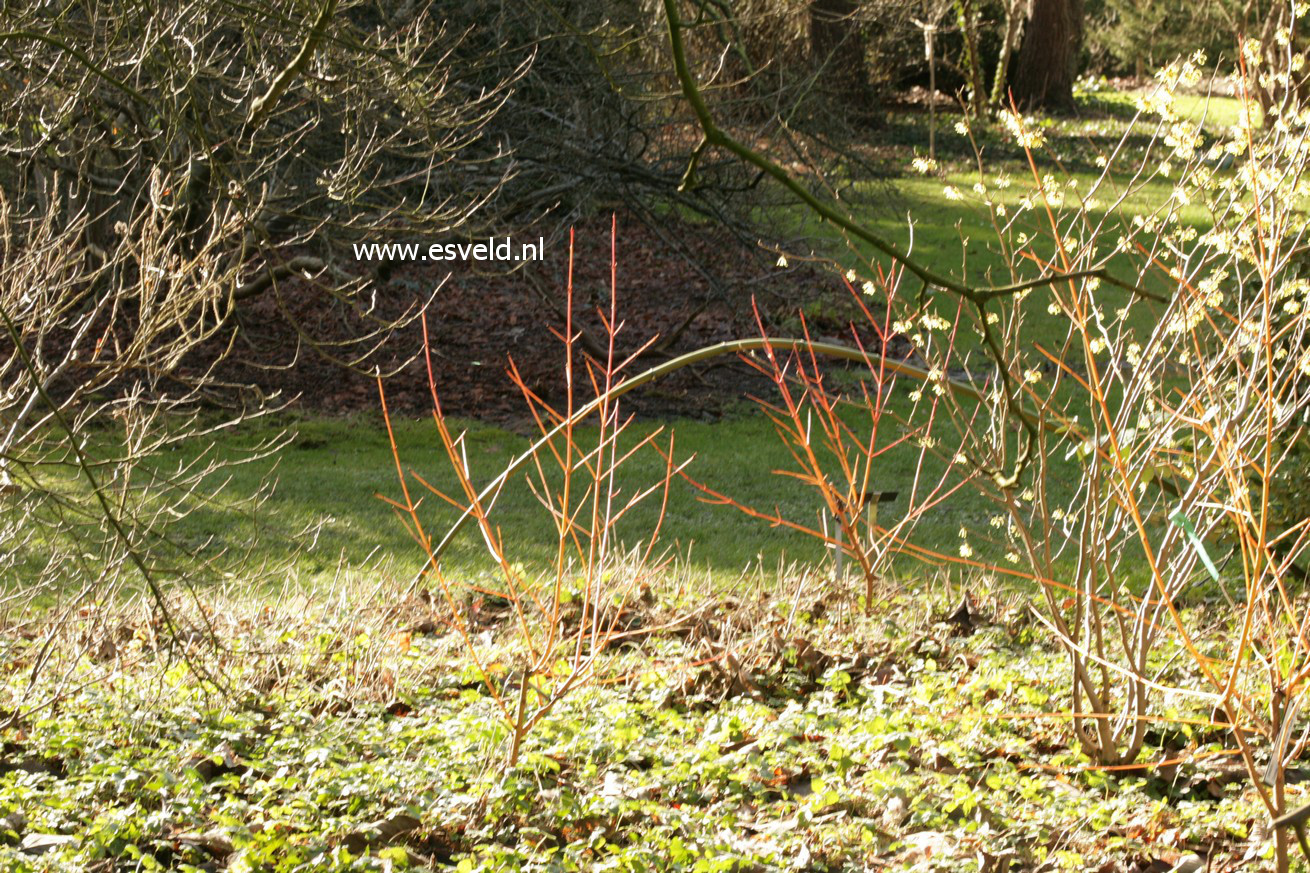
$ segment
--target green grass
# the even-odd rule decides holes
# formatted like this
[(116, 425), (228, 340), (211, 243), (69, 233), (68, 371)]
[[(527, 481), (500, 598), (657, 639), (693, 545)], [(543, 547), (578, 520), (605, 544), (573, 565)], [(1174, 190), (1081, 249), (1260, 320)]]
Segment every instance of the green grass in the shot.
[[(293, 568), (292, 577), (312, 586), (334, 576), (340, 558), (355, 566), (377, 564), (384, 573), (407, 579), (423, 565), (422, 551), (381, 496), (400, 499), (394, 460), (379, 418), (301, 419), (286, 423), (296, 436), (274, 465), (257, 463), (238, 468), (228, 488), (236, 494), (253, 492), (265, 476), (275, 476), (276, 487), (257, 513), (244, 517), (203, 509), (178, 522), (176, 533), (195, 543), (213, 539), (211, 549), (234, 548), (258, 535), (265, 557)], [(752, 413), (721, 422), (635, 423), (629, 443), (659, 428), (675, 434), (675, 456), (692, 460), (686, 471), (712, 488), (763, 510), (775, 509), (801, 523), (818, 525), (819, 496), (802, 484), (772, 472), (795, 467), (765, 416)], [(747, 570), (776, 571), (781, 563), (823, 561), (822, 545), (802, 534), (768, 526), (730, 508), (706, 503), (688, 483), (673, 481), (660, 541), (678, 556), (708, 569), (725, 585)], [(550, 519), (520, 476), (498, 501), (493, 518), (504, 529), (513, 559), (541, 570), (553, 562), (555, 535)], [(453, 492), (457, 484), (430, 420), (394, 422), (403, 466), (444, 491)], [(530, 444), (528, 438), (488, 425), (465, 421), (468, 457), (477, 483), (488, 482)], [(953, 502), (926, 521), (923, 532), (929, 540), (955, 538), (959, 526), (985, 524), (985, 505), (968, 499)], [(470, 525), (456, 540), (443, 565), (454, 576), (479, 576), (492, 569), (480, 537)], [(905, 449), (883, 456), (875, 488), (908, 491), (918, 450)], [(660, 480), (665, 462), (649, 448), (633, 458), (619, 478), (624, 496)], [(620, 538), (636, 545), (659, 517), (657, 495), (641, 505), (619, 527)], [(430, 533), (439, 538), (457, 518), (456, 511), (429, 494), (421, 511)], [(242, 444), (273, 434), (268, 428), (230, 437), (216, 447), (221, 455), (234, 454)], [(594, 432), (583, 431), (582, 440), (594, 440)], [(903, 499), (885, 513), (904, 508)]]
[[(347, 418), (296, 417), (262, 421), (207, 444), (193, 443), (156, 461), (166, 471), (201, 457), (217, 460), (240, 459), (252, 446), (286, 433), (287, 447), (271, 458), (229, 467), (214, 476), (204, 490), (225, 498), (197, 508), (170, 524), (169, 537), (192, 553), (211, 560), (234, 579), (254, 578), (252, 565), (268, 569), (259, 579), (314, 589), (337, 578), (341, 571), (407, 581), (424, 566), (424, 553), (385, 498), (401, 499), (391, 446), (379, 415)], [(659, 429), (663, 444), (674, 434), (675, 455), (694, 479), (745, 504), (811, 527), (819, 527), (820, 496), (811, 487), (775, 472), (797, 467), (765, 414), (746, 405), (739, 416), (722, 421), (635, 422), (625, 436), (627, 446)], [(745, 574), (773, 576), (786, 564), (826, 566), (826, 548), (812, 537), (750, 518), (733, 508), (710, 503), (681, 478), (672, 481), (659, 543), (670, 555), (708, 571), (717, 586), (729, 587)], [(522, 474), (513, 479), (495, 505), (493, 518), (509, 544), (509, 557), (535, 572), (549, 569), (555, 557), (555, 530)], [(999, 559), (1005, 549), (985, 550), (980, 540), (996, 510), (968, 486), (922, 519), (915, 540), (951, 554), (958, 549), (958, 530), (969, 528), (981, 555)], [(459, 488), (430, 420), (392, 421), (403, 467), (448, 494)], [(475, 483), (488, 483), (531, 444), (527, 437), (485, 423), (459, 422)], [(907, 510), (920, 450), (906, 442), (879, 457), (871, 485), (876, 490), (901, 492), (898, 501), (879, 509), (883, 525)], [(442, 565), (454, 579), (478, 579), (495, 570), (480, 536), (471, 524), (456, 538)], [(618, 502), (660, 481), (666, 462), (649, 447), (635, 455), (622, 469)], [(439, 539), (457, 519), (459, 513), (410, 479), (411, 494), (424, 498), (420, 513), (430, 536)], [(659, 520), (659, 494), (636, 507), (617, 528), (619, 540), (638, 545)], [(899, 385), (888, 408), (891, 415), (905, 418), (912, 410), (906, 395), (917, 383)], [(935, 484), (946, 464), (930, 454), (923, 463), (923, 481)], [(229, 504), (270, 485), (270, 494), (256, 506), (234, 511)], [(862, 439), (869, 426), (867, 413), (851, 408), (845, 418)], [(108, 435), (100, 432), (91, 451), (103, 457), (112, 453)], [(888, 418), (881, 428), (880, 445), (896, 437), (898, 425)], [(906, 559), (896, 569), (911, 574), (923, 573), (923, 566)], [(583, 428), (578, 435), (583, 444), (595, 441), (595, 430)], [(848, 389), (855, 394), (857, 371), (850, 371)], [(71, 492), (82, 487), (74, 478), (64, 487)]]
[[(380, 415), (343, 418), (302, 417), (267, 420), (204, 446), (193, 445), (158, 462), (165, 467), (189, 463), (200, 454), (220, 460), (240, 457), (252, 445), (287, 434), (288, 446), (272, 458), (228, 468), (212, 480), (234, 499), (272, 485), (269, 495), (255, 508), (235, 513), (223, 502), (200, 506), (171, 524), (169, 536), (241, 581), (255, 563), (271, 570), (260, 579), (313, 589), (346, 574), (408, 581), (424, 566), (424, 553), (385, 498), (401, 499), (392, 450)], [(819, 493), (778, 470), (796, 471), (796, 464), (764, 413), (745, 406), (739, 416), (722, 421), (635, 422), (625, 436), (626, 446), (658, 430), (663, 444), (674, 434), (675, 455), (694, 479), (747, 505), (811, 527), (821, 527)], [(708, 572), (716, 587), (729, 588), (745, 575), (773, 577), (786, 565), (828, 567), (824, 544), (807, 535), (748, 517), (732, 507), (709, 503), (685, 480), (672, 480), (659, 542), (668, 555)], [(997, 510), (973, 485), (966, 485), (922, 518), (912, 536), (916, 543), (953, 556), (960, 548), (959, 530), (967, 529), (977, 558), (1000, 563), (1008, 547), (989, 539)], [(495, 504), (493, 519), (509, 545), (509, 558), (532, 571), (548, 571), (555, 559), (555, 530), (523, 474), (514, 478)], [(927, 454), (919, 471), (920, 449), (907, 441), (879, 456), (870, 484), (875, 490), (900, 492), (896, 501), (879, 509), (884, 526), (906, 513), (917, 471), (921, 474), (920, 501), (946, 468), (945, 460)], [(393, 421), (402, 466), (448, 494), (459, 488), (430, 420)], [(531, 444), (527, 437), (487, 424), (461, 421), (463, 444), (476, 484), (488, 483)], [(476, 526), (468, 525), (443, 559), (443, 569), (455, 580), (472, 581), (496, 572)], [(661, 480), (666, 462), (648, 447), (623, 466), (617, 503)], [(411, 494), (424, 500), (420, 512), (429, 536), (439, 540), (457, 519), (459, 513), (410, 479)], [(638, 545), (659, 520), (659, 494), (636, 507), (617, 528), (619, 542)], [(896, 386), (880, 434), (880, 446), (898, 437), (900, 420), (913, 413), (907, 394), (920, 383), (905, 380)], [(1060, 489), (1077, 479), (1076, 461), (1053, 459), (1054, 500), (1068, 499)], [(868, 413), (850, 407), (845, 420), (863, 440), (869, 429)], [(925, 565), (905, 556), (889, 566), (898, 575), (923, 575)], [(857, 395), (858, 370), (843, 378), (850, 396)], [(594, 428), (578, 433), (582, 444), (595, 443)], [(244, 564), (239, 560), (252, 542), (257, 548)]]
[[(902, 144), (896, 163), (904, 174), (889, 181), (857, 182), (852, 186), (854, 218), (931, 269), (978, 286), (1010, 283), (1009, 264), (997, 246), (997, 231), (985, 200), (1004, 205), (1007, 214), (995, 221), (1038, 240), (1037, 251), (1051, 250), (1049, 217), (1041, 206), (1020, 213), (1018, 204), (1033, 191), (1035, 181), (1026, 157), (1001, 135), (995, 124), (973, 125), (973, 134), (985, 162), (981, 173), (970, 140), (954, 131), (952, 115), (940, 120), (938, 134), (939, 175), (919, 176), (910, 170), (912, 156), (925, 152), (927, 117), (909, 113), (892, 118), (888, 139)], [(1176, 161), (1170, 175), (1134, 180), (1134, 171), (1149, 141), (1150, 123), (1140, 123), (1141, 136), (1129, 130), (1134, 99), (1128, 94), (1098, 93), (1081, 98), (1090, 117), (1036, 120), (1032, 123), (1046, 134), (1047, 146), (1034, 154), (1037, 171), (1066, 185), (1066, 203), (1054, 212), (1064, 234), (1080, 201), (1090, 200), (1085, 214), (1095, 225), (1104, 222), (1101, 247), (1107, 251), (1135, 217), (1156, 214), (1164, 207), (1181, 173)], [(868, 245), (848, 238), (801, 206), (772, 215), (779, 237), (800, 237), (840, 269), (867, 276), (870, 263), (887, 260)], [(1241, 102), (1231, 98), (1179, 97), (1179, 114), (1205, 124), (1205, 135), (1212, 138), (1237, 120)], [(1068, 320), (1046, 314), (1049, 295), (1040, 290), (1029, 296), (1025, 314), (1027, 339), (1049, 348), (1062, 341)], [(1179, 222), (1203, 232), (1211, 226), (1204, 206), (1192, 203), (1179, 211)], [(1110, 259), (1109, 270), (1125, 279), (1135, 280), (1140, 266), (1123, 255)], [(1105, 285), (1099, 293), (1107, 312), (1124, 305), (1129, 293)], [(1150, 290), (1169, 295), (1174, 288), (1159, 271), (1149, 271), (1145, 283)], [(1110, 155), (1126, 135), (1126, 145), (1109, 173), (1096, 165), (1097, 157)], [(1140, 307), (1133, 325), (1144, 330), (1153, 322), (1151, 307)], [(1151, 170), (1159, 165), (1163, 153), (1158, 147), (1150, 159)], [(947, 187), (956, 190), (962, 199), (947, 199)], [(974, 192), (977, 183), (986, 187), (985, 193)], [(1037, 275), (1030, 267), (1021, 279)]]
[[(1198, 124), (1204, 124), (1207, 129), (1218, 130), (1235, 126), (1240, 122), (1244, 102), (1238, 97), (1213, 96), (1183, 93), (1175, 96), (1175, 108), (1179, 116)], [(1110, 91), (1102, 91), (1077, 95), (1083, 107), (1097, 110), (1126, 120), (1131, 118), (1136, 111), (1136, 98), (1134, 94)], [(1260, 111), (1257, 101), (1251, 100), (1251, 109), (1258, 123)]]

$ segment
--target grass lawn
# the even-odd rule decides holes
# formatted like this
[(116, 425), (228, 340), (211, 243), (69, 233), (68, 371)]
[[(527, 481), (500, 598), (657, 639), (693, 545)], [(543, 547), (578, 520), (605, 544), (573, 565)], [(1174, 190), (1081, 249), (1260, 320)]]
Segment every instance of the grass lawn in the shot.
[[(950, 113), (939, 120), (938, 144), (940, 172), (925, 176), (911, 172), (911, 144), (926, 142), (926, 115), (910, 113), (892, 118), (887, 139), (907, 144), (900, 151), (904, 174), (892, 179), (854, 184), (855, 219), (933, 270), (979, 286), (1007, 284), (1013, 280), (997, 244), (997, 226), (1041, 241), (1036, 249), (1050, 255), (1050, 223), (1044, 208), (1018, 210), (1021, 201), (1032, 196), (1036, 182), (1027, 158), (992, 127), (975, 127), (974, 138), (982, 156), (982, 170), (968, 138), (954, 131)], [(1108, 250), (1133, 219), (1159, 213), (1180, 178), (1177, 166), (1166, 176), (1150, 174), (1142, 180), (1133, 177), (1150, 142), (1151, 123), (1140, 121), (1141, 136), (1131, 129), (1132, 97), (1120, 94), (1084, 95), (1090, 119), (1045, 119), (1031, 123), (1046, 135), (1047, 146), (1033, 154), (1038, 174), (1055, 178), (1066, 193), (1064, 207), (1053, 210), (1062, 234), (1068, 234), (1077, 204), (1087, 202), (1086, 219), (1101, 226), (1103, 247)], [(870, 261), (886, 260), (865, 243), (848, 239), (800, 206), (776, 219), (779, 235), (803, 238), (818, 256), (831, 258), (838, 268), (867, 276)], [(1201, 124), (1208, 142), (1237, 119), (1241, 103), (1233, 98), (1180, 97), (1179, 114)], [(1068, 320), (1045, 312), (1050, 296), (1040, 288), (1027, 299), (1025, 318), (1028, 339), (1050, 348), (1063, 339)], [(1179, 211), (1180, 224), (1205, 232), (1211, 223), (1203, 204), (1189, 204)], [(1137, 280), (1138, 264), (1119, 254), (1109, 260), (1110, 271), (1124, 280)], [(1098, 294), (1108, 312), (1123, 305), (1129, 292), (1104, 285)], [(1158, 270), (1150, 270), (1143, 281), (1147, 289), (1171, 295), (1174, 285)], [(1096, 166), (1096, 158), (1110, 155), (1123, 139), (1125, 146), (1109, 171)], [(1148, 327), (1152, 316), (1147, 306), (1135, 313), (1138, 328)], [(1162, 163), (1163, 149), (1156, 145), (1147, 164), (1152, 170)], [(987, 204), (1001, 205), (1006, 214), (994, 215)], [(1086, 234), (1081, 224), (1072, 226), (1074, 234)], [(1018, 278), (1036, 277), (1031, 268)]]
[[(179, 523), (181, 532), (195, 543), (215, 538), (211, 548), (231, 547), (259, 534), (272, 550), (269, 557), (294, 567), (293, 578), (309, 586), (332, 578), (342, 557), (351, 565), (374, 565), (385, 575), (408, 579), (423, 564), (422, 553), (380, 495), (400, 499), (393, 456), (379, 416), (373, 419), (303, 419), (285, 422), (295, 438), (275, 462), (238, 467), (230, 487), (234, 493), (252, 492), (266, 473), (276, 477), (277, 485), (259, 512), (238, 520), (218, 511), (200, 511)], [(801, 523), (818, 525), (819, 495), (798, 482), (771, 472), (795, 467), (769, 420), (745, 407), (742, 416), (719, 422), (635, 423), (628, 443), (657, 430), (674, 433), (677, 458), (693, 458), (687, 472), (715, 490), (762, 509), (775, 509)], [(660, 541), (681, 558), (707, 569), (717, 581), (727, 585), (746, 571), (774, 574), (782, 564), (820, 562), (824, 555), (821, 544), (802, 534), (749, 519), (733, 509), (704, 502), (689, 484), (673, 481)], [(528, 566), (547, 567), (554, 558), (554, 529), (540, 504), (520, 476), (499, 500), (494, 517), (515, 545), (512, 557)], [(402, 462), (437, 487), (449, 492), (458, 486), (431, 421), (394, 422)], [(488, 482), (531, 443), (526, 437), (484, 424), (464, 422), (469, 463), (479, 484)], [(964, 499), (946, 504), (924, 523), (924, 537), (954, 539), (959, 526), (986, 526), (985, 505)], [(480, 537), (471, 526), (461, 534), (443, 564), (454, 575), (475, 577), (492, 569)], [(660, 480), (665, 462), (649, 448), (632, 459), (622, 479), (627, 494)], [(908, 449), (887, 454), (878, 482), (885, 490), (907, 489), (918, 453)], [(659, 501), (654, 497), (639, 506), (618, 530), (636, 544), (658, 517)], [(424, 510), (431, 534), (440, 538), (458, 514), (429, 495)], [(271, 429), (228, 439), (219, 451), (232, 451), (249, 439), (275, 435)]]

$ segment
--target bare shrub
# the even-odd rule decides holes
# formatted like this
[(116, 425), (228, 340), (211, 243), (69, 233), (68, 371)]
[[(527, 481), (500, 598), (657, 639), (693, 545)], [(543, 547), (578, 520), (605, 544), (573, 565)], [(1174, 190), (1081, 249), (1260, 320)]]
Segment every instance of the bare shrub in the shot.
[[(634, 610), (649, 593), (665, 561), (655, 549), (671, 480), (680, 467), (673, 462), (673, 439), (668, 438), (666, 471), (658, 482), (634, 485), (619, 478), (624, 463), (656, 442), (659, 430), (635, 441), (625, 436), (632, 419), (622, 415), (613, 392), (629, 359), (616, 358), (615, 339), (621, 327), (617, 313), (617, 286), (612, 262), (610, 305), (601, 315), (608, 354), (601, 362), (575, 351), (576, 335), (570, 322), (564, 327), (564, 379), (568, 394), (564, 409), (550, 408), (512, 371), (542, 436), (522, 459), (530, 468), (530, 485), (557, 532), (554, 565), (542, 573), (526, 568), (513, 558), (514, 547), (490, 518), (508, 474), (481, 490), (474, 484), (461, 434), (455, 434), (441, 409), (438, 391), (429, 371), (434, 420), (442, 449), (460, 489), (451, 496), (404, 468), (393, 438), (392, 443), (402, 497), (391, 505), (427, 558), (422, 586), (446, 605), (443, 621), (459, 641), (502, 716), (508, 733), (507, 765), (516, 765), (525, 738), (572, 690), (595, 679), (610, 646), (650, 631)], [(460, 583), (444, 574), (439, 557), (449, 539), (435, 540), (421, 511), (423, 492), (430, 492), (474, 524), (499, 577), (492, 583)], [(465, 603), (469, 597), (497, 604), (517, 643), (513, 656), (518, 662), (511, 676), (496, 675), (484, 651), (492, 641), (482, 637)], [(625, 545), (618, 540), (617, 526), (622, 517), (647, 498), (661, 501), (658, 520), (641, 545)], [(593, 403), (575, 405), (580, 394), (597, 396)], [(594, 421), (595, 433), (581, 434), (583, 423)], [(572, 313), (571, 273), (565, 312)]]
[[(1074, 742), (1096, 765), (1122, 767), (1138, 760), (1150, 722), (1177, 718), (1161, 709), (1162, 698), (1190, 699), (1230, 734), (1273, 821), (1287, 824), (1283, 769), (1304, 750), (1295, 732), (1310, 661), (1302, 600), (1295, 586), (1310, 518), (1295, 481), (1310, 416), (1310, 355), (1306, 336), (1310, 296), (1303, 266), (1306, 133), (1310, 112), (1290, 103), (1260, 132), (1250, 100), (1238, 125), (1207, 149), (1200, 126), (1179, 116), (1173, 92), (1200, 81), (1197, 59), (1165, 68), (1155, 89), (1142, 99), (1137, 126), (1153, 128), (1147, 153), (1130, 156), (1124, 142), (1101, 156), (1102, 174), (1086, 192), (1041, 169), (1043, 136), (1015, 112), (1001, 116), (1012, 137), (1027, 152), (1032, 177), (1021, 196), (999, 192), (981, 160), (973, 196), (947, 185), (951, 199), (973, 202), (993, 229), (1007, 285), (943, 276), (910, 257), (717, 126), (684, 62), (679, 77), (710, 141), (774, 177), (825, 219), (905, 269), (870, 268), (868, 291), (886, 301), (896, 325), (937, 378), (926, 381), (944, 400), (922, 406), (923, 388), (912, 391), (910, 421), (938, 423), (927, 437), (959, 459), (962, 479), (980, 487), (1000, 511), (991, 521), (1004, 558), (981, 562), (986, 571), (1029, 578), (1040, 584), (1039, 618), (1070, 658), (1067, 704)], [(1190, 608), (1209, 588), (1234, 607), (1230, 644), (1217, 648), (1196, 630)], [(1149, 214), (1130, 216), (1125, 200), (1149, 181), (1177, 177), (1168, 200)], [(970, 394), (946, 390), (951, 359), (963, 336), (981, 349), (983, 368), (968, 362), (957, 379), (980, 387)], [(1033, 342), (1034, 295), (1069, 326), (1065, 337), (1049, 346)], [(838, 451), (835, 460), (805, 478), (826, 494), (831, 482), (855, 482)], [(1183, 219), (1185, 208), (1204, 206), (1211, 227), (1203, 232)], [(1282, 827), (1275, 834), (1275, 865), (1288, 870), (1288, 840)], [(908, 276), (943, 295), (896, 293)], [(666, 2), (676, 52), (680, 48), (676, 3)], [(966, 531), (958, 561), (977, 564)]]

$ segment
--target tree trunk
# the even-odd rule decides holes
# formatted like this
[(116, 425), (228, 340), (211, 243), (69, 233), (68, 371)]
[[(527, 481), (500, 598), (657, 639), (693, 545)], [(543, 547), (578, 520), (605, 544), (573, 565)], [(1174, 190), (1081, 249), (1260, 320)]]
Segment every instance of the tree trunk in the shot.
[(1016, 61), (1011, 91), (1016, 104), (1023, 110), (1041, 109), (1056, 112), (1071, 112), (1074, 107), (1072, 89), (1082, 45), (1084, 9), (1082, 0), (1033, 0), (1021, 48)]
[(956, 5), (957, 19), (964, 42), (964, 48), (969, 87), (969, 100), (970, 114), (975, 118), (983, 118), (986, 106), (986, 97), (983, 84), (983, 76), (979, 54), (980, 42), (979, 25), (980, 13), (974, 0), (958, 0)]
[(936, 103), (937, 96), (935, 41), (936, 22), (923, 29), (925, 40), (925, 52), (929, 67), (929, 93), (928, 97), (929, 111), (929, 136), (928, 155), (930, 161), (935, 161)]
[(1018, 47), (1022, 24), (1025, 17), (1021, 8), (1024, 0), (1008, 0), (1005, 4), (1005, 32), (998, 56), (989, 103), (994, 108), (1005, 108), (1005, 87), (1014, 50)]
[(870, 97), (866, 72), (865, 41), (854, 16), (858, 8), (858, 0), (812, 0), (809, 7), (811, 61), (816, 66), (822, 91), (830, 98), (859, 111), (866, 109)]

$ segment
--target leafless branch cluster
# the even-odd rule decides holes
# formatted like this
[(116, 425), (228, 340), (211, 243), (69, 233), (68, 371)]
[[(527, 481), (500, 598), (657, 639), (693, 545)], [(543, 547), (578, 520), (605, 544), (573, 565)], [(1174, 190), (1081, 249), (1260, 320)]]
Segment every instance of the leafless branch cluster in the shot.
[[(350, 274), (342, 258), (352, 241), (411, 233), (440, 234), (465, 225), (499, 190), (507, 172), (500, 147), (483, 134), (527, 64), (490, 73), (460, 59), (464, 34), (415, 9), (391, 12), (376, 4), (327, 1), (313, 8), (267, 4), (250, 6), (202, 0), (139, 6), (56, 3), (6, 4), (0, 43), (0, 392), (0, 485), (19, 512), (6, 514), (3, 573), (20, 581), (59, 584), (71, 577), (159, 583), (210, 569), (218, 544), (173, 543), (169, 522), (212, 500), (226, 461), (203, 450), (203, 439), (164, 461), (162, 451), (270, 408), (262, 396), (241, 396), (219, 417), (202, 404), (221, 383), (216, 367), (232, 348), (243, 306), (260, 294), (279, 293), (289, 276), (305, 277), (326, 306), (367, 318), (374, 303), (367, 282)], [(337, 355), (357, 362), (393, 324), (380, 320)]]

